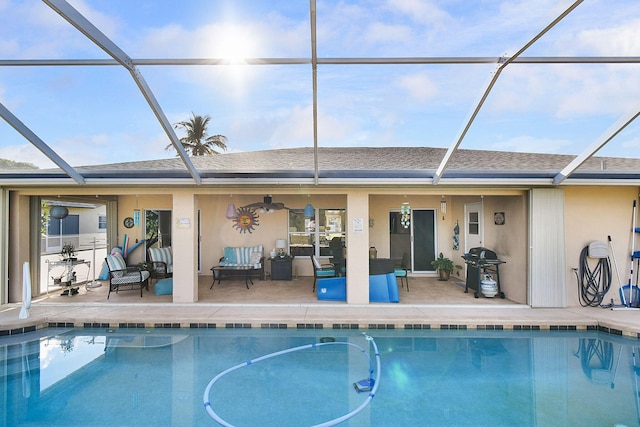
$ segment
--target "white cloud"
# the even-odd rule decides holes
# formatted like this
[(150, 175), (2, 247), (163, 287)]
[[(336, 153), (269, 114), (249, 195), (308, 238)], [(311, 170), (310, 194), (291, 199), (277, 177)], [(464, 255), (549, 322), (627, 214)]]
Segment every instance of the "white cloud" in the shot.
[(640, 147), (640, 136), (636, 136), (629, 139), (625, 140), (621, 143), (621, 148), (629, 150), (633, 150), (633, 152), (637, 152)]
[(638, 56), (640, 53), (640, 19), (636, 19), (615, 27), (587, 29), (579, 32), (575, 40), (576, 45), (583, 47), (586, 51), (591, 52), (595, 51), (594, 55), (609, 56)]
[(309, 52), (310, 47), (309, 38), (309, 30), (303, 22), (285, 22), (275, 16), (273, 20), (237, 22), (214, 22), (194, 28), (186, 28), (180, 24), (174, 23), (158, 27), (149, 27), (142, 30), (142, 37), (132, 43), (136, 54), (147, 56), (153, 55), (160, 56), (229, 58), (233, 59), (276, 56), (294, 56)]
[(401, 89), (406, 92), (408, 96), (422, 102), (432, 99), (438, 95), (438, 86), (424, 74), (413, 74), (411, 75), (405, 75), (399, 78), (396, 84)]
[(276, 117), (272, 117), (273, 125), (271, 133), (267, 137), (267, 141), (270, 147), (279, 148), (304, 145), (305, 140), (307, 143), (313, 141), (313, 130), (310, 125), (312, 117), (311, 106), (305, 107), (296, 107), (291, 110), (286, 110), (280, 111)]
[(437, 5), (436, 2), (428, 0), (391, 0), (387, 2), (387, 7), (390, 9), (404, 14), (412, 20), (421, 24), (439, 27), (446, 27), (453, 21), (452, 17), (442, 8)]
[(0, 158), (5, 159), (9, 159), (16, 162), (23, 162), (30, 163), (40, 168), (51, 168), (55, 166), (48, 158), (32, 145), (28, 143), (24, 144), (0, 147)]
[(366, 28), (366, 33), (364, 36), (368, 44), (374, 45), (378, 43), (391, 43), (395, 42), (402, 43), (410, 43), (413, 38), (411, 28), (403, 25), (393, 25), (380, 22), (374, 22)]
[(483, 110), (503, 114), (511, 112), (540, 113), (562, 119), (590, 116), (617, 116), (637, 107), (640, 96), (640, 81), (635, 77), (640, 71), (640, 66), (631, 64), (618, 65), (590, 64), (580, 65), (572, 64), (550, 65), (510, 65), (502, 73), (490, 94)]
[(120, 23), (117, 20), (110, 16), (89, 5), (86, 0), (69, 0), (69, 3), (73, 5), (73, 7), (98, 28), (104, 34), (113, 39), (118, 35), (121, 27)]

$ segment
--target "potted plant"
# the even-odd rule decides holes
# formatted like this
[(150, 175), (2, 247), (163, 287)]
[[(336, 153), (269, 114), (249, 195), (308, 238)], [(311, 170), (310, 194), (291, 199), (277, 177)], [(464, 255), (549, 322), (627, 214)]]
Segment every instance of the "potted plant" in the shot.
[(450, 275), (454, 268), (453, 261), (448, 258), (444, 257), (442, 251), (437, 258), (431, 262), (432, 266), (438, 271), (439, 275), (439, 280), (444, 281), (449, 280)]
[(60, 254), (61, 258), (64, 260), (75, 260), (76, 251), (74, 245), (70, 243), (65, 243), (62, 248)]

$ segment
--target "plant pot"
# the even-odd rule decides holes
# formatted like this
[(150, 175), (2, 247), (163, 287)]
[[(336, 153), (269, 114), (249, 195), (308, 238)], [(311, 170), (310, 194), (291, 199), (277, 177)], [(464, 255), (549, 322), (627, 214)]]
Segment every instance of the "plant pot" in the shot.
[(439, 281), (448, 281), (450, 277), (450, 272), (447, 270), (438, 270), (439, 276)]

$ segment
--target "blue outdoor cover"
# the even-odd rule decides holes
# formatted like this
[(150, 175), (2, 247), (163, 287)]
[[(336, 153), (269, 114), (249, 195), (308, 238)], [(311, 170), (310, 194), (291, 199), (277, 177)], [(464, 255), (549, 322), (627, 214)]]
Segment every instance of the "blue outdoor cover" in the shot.
[(346, 277), (336, 277), (334, 278), (323, 278), (317, 280), (317, 292), (318, 300), (346, 301)]
[(399, 303), (399, 295), (396, 277), (394, 273), (390, 273), (386, 274), (369, 276), (369, 298), (370, 302), (392, 302)]

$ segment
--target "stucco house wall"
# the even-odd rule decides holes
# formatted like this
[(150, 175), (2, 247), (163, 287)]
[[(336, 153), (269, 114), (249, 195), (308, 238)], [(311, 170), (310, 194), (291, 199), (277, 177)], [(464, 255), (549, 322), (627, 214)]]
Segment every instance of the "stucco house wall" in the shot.
[[(627, 283), (629, 277), (631, 254), (631, 243), (632, 237), (638, 238), (632, 232), (632, 220), (633, 202), (638, 196), (638, 188), (634, 186), (626, 187), (603, 187), (590, 186), (586, 187), (569, 187), (565, 189), (566, 234), (567, 294), (567, 305), (572, 306), (579, 306), (577, 279), (572, 269), (579, 266), (580, 251), (592, 241), (600, 241), (608, 243), (608, 236), (611, 236), (620, 275), (623, 284)], [(618, 292), (619, 284), (614, 266), (612, 264), (612, 285), (608, 294), (618, 302)], [(610, 303), (608, 298), (604, 303)], [(636, 250), (640, 249), (636, 243)]]
[[(528, 233), (528, 190), (475, 189), (463, 191), (443, 190), (448, 205), (444, 218), (439, 211), (442, 194), (434, 192), (419, 194), (386, 188), (355, 191), (350, 189), (320, 189), (324, 194), (280, 188), (281, 194), (272, 194), (274, 201), (283, 202), (287, 207), (303, 209), (307, 202), (318, 208), (347, 208), (347, 194), (367, 195), (368, 205), (358, 213), (368, 212), (368, 219), (373, 219), (372, 226), (365, 229), (366, 242), (357, 242), (360, 247), (376, 245), (379, 257), (389, 257), (389, 212), (397, 209), (407, 197), (414, 208), (435, 209), (437, 213), (437, 252), (441, 251), (457, 263), (461, 264), (465, 248), (464, 233), (464, 204), (482, 201), (484, 212), (484, 246), (494, 250), (506, 263), (501, 269), (502, 287), (508, 298), (520, 303), (527, 303)], [(200, 213), (200, 275), (210, 275), (211, 266), (216, 265), (226, 246), (264, 245), (266, 257), (275, 244), (276, 239), (287, 238), (288, 216), (286, 209), (269, 214), (259, 214), (260, 225), (251, 233), (240, 233), (225, 216), (227, 205), (232, 202), (238, 207), (261, 200), (269, 192), (255, 189), (250, 193), (239, 194), (228, 190), (205, 188), (160, 191), (141, 188), (124, 190), (118, 197), (117, 244), (121, 244), (123, 234), (128, 234), (132, 242), (144, 238), (142, 224), (127, 230), (122, 222), (125, 217), (133, 215), (134, 210), (157, 209), (173, 210), (178, 196), (192, 201)], [(566, 293), (568, 306), (579, 306), (575, 275), (570, 268), (578, 266), (580, 250), (592, 240), (607, 241), (607, 235), (612, 237), (622, 281), (626, 283), (628, 277), (631, 242), (632, 203), (639, 193), (636, 186), (564, 186), (566, 234)], [(23, 193), (17, 191), (11, 192), (10, 202), (9, 255), (9, 296), (14, 302), (19, 300), (21, 281), (21, 263), (30, 257), (29, 234), (29, 195), (40, 192), (44, 195), (48, 190), (29, 190)], [(309, 259), (297, 259), (294, 264), (294, 274), (301, 276), (312, 276), (312, 271)], [(456, 251), (452, 246), (452, 236), (456, 220), (460, 226), (460, 245)], [(493, 216), (495, 212), (505, 212), (505, 225), (494, 225)], [(137, 250), (131, 255), (130, 264), (143, 260), (145, 250)], [(617, 298), (618, 280), (614, 273), (612, 297)], [(347, 227), (354, 217), (347, 211)], [(347, 234), (347, 246), (351, 246), (352, 233)], [(464, 281), (464, 269), (460, 277), (453, 280)]]

